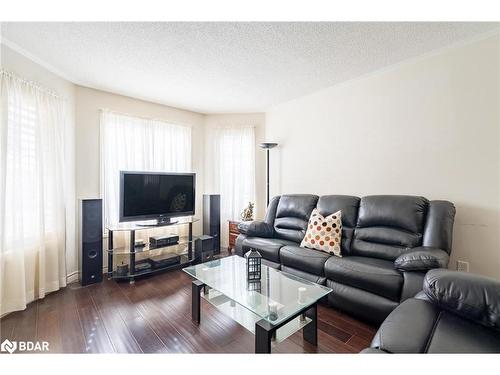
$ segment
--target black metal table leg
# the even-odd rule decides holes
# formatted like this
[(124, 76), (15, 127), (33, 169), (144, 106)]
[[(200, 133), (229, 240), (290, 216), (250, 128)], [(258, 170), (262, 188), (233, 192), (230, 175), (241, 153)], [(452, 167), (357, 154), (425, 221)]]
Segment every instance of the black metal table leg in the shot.
[(255, 353), (264, 354), (271, 354), (271, 342), (273, 335), (277, 329), (266, 320), (262, 319), (257, 322), (255, 326)]
[(113, 243), (113, 231), (109, 230), (108, 233), (108, 279), (110, 279), (112, 278), (113, 270), (113, 254), (112, 250), (114, 246)]
[(202, 289), (204, 288), (204, 284), (200, 281), (199, 280), (196, 280), (192, 281), (192, 320), (196, 322), (198, 324), (200, 323), (201, 311), (201, 299), (200, 294)]
[(132, 285), (135, 281), (134, 277), (135, 273), (135, 231), (131, 229), (130, 234), (130, 266), (129, 266), (131, 278), (130, 276), (129, 281)]
[(193, 238), (192, 224), (191, 221), (188, 225), (188, 257), (190, 260), (193, 259), (193, 254), (192, 250), (193, 246), (193, 242), (192, 244)]
[(305, 316), (313, 320), (303, 328), (303, 336), (304, 340), (313, 345), (317, 346), (317, 304), (315, 303), (306, 311)]

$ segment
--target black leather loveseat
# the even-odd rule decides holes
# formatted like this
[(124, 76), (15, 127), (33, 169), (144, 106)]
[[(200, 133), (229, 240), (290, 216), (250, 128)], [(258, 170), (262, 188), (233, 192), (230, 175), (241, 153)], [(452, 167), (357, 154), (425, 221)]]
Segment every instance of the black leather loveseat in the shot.
[[(455, 211), (453, 204), (446, 201), (429, 201), (423, 197), (391, 195), (359, 197), (342, 195), (317, 196), (313, 195), (282, 195), (274, 198), (269, 205), (263, 222), (242, 222), (239, 227), (241, 233), (236, 240), (236, 253), (241, 256), (250, 248), (255, 248), (260, 252), (268, 265), (332, 288), (333, 292), (328, 296), (330, 305), (373, 323), (380, 324), (394, 308), (406, 299), (412, 297), (422, 289), (423, 278), (427, 270), (447, 266), (452, 242), (452, 233)], [(342, 210), (342, 258), (329, 255), (325, 252), (303, 248), (299, 245), (305, 234), (310, 214), (316, 206), (323, 216)]]
[(500, 353), (500, 282), (476, 275), (454, 271), (436, 269), (428, 272), (425, 278), (423, 291), (414, 298), (408, 299), (396, 308), (384, 321), (372, 341), (371, 348), (365, 349), (362, 353)]

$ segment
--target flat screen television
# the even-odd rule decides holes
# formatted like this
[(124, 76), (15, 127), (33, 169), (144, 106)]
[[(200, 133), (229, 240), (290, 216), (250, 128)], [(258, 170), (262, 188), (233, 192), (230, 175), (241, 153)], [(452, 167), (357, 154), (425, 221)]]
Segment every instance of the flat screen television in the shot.
[(146, 220), (152, 220), (156, 219), (156, 225), (170, 223), (170, 218), (177, 217), (195, 215), (195, 173), (189, 173), (134, 172), (120, 171), (120, 201), (119, 218), (120, 222)]

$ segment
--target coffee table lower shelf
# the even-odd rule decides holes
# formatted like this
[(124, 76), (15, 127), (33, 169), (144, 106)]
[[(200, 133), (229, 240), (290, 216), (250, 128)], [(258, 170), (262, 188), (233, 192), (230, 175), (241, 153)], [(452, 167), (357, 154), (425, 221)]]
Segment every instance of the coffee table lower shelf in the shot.
[(251, 311), (242, 306), (223, 294), (206, 286), (198, 280), (194, 280), (192, 286), (192, 310), (193, 320), (199, 323), (201, 310), (200, 297), (251, 332), (255, 335), (255, 353), (270, 353), (272, 347), (288, 338), (299, 330), (303, 329), (304, 335), (304, 339), (313, 345), (317, 345), (317, 310), (316, 303), (299, 312), (285, 321), (275, 326)]

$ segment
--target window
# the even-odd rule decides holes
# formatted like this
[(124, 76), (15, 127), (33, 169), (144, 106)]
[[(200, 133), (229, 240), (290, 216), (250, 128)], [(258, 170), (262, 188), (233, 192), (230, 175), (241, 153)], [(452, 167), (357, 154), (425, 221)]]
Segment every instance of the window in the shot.
[(119, 219), (119, 174), (120, 170), (137, 171), (184, 172), (191, 172), (191, 127), (173, 124), (164, 121), (139, 118), (107, 111), (102, 111), (100, 120), (101, 126), (101, 189), (104, 202), (105, 224), (116, 224)]
[[(61, 140), (63, 132), (61, 124), (64, 120), (63, 107), (63, 100), (41, 89), (26, 82), (5, 76), (7, 84), (6, 96), (3, 101), (7, 103), (6, 127), (2, 136), (5, 146), (5, 181), (4, 200), (5, 218), (3, 228), (5, 235), (5, 247), (12, 249), (21, 243), (28, 247), (40, 240), (45, 240), (61, 229), (60, 216), (64, 209), (64, 194), (62, 174), (62, 148)], [(18, 227), (22, 222), (22, 230)]]
[[(16, 189), (22, 188), (22, 200), (18, 202), (11, 200), (5, 201), (7, 216), (16, 215), (16, 211), (24, 212), (28, 212), (36, 207), (36, 203), (39, 199), (39, 192), (36, 185), (37, 171), (36, 146), (36, 129), (37, 119), (36, 108), (28, 102), (23, 101), (22, 98), (10, 96), (8, 101), (7, 122), (7, 135), (6, 174), (6, 181), (14, 181), (17, 177), (20, 185), (6, 184), (6, 197), (13, 197)], [(24, 236), (32, 239), (38, 231), (39, 224), (36, 216), (27, 214), (23, 221), (27, 231)], [(7, 238), (7, 242), (13, 242), (13, 238), (15, 221), (9, 220), (5, 220), (5, 227)]]
[(227, 247), (228, 233), (227, 220), (238, 220), (243, 209), (251, 202), (255, 203), (255, 132), (254, 127), (217, 127), (209, 130), (207, 140), (208, 157), (206, 166), (207, 172), (207, 184), (208, 190), (221, 195), (221, 209), (222, 245)]
[(2, 273), (2, 279), (0, 283), (0, 315), (13, 311), (24, 309), (28, 303), (66, 284), (66, 233), (64, 149), (64, 130), (67, 123), (65, 99), (33, 82), (27, 81), (8, 72), (0, 70), (0, 269)]

